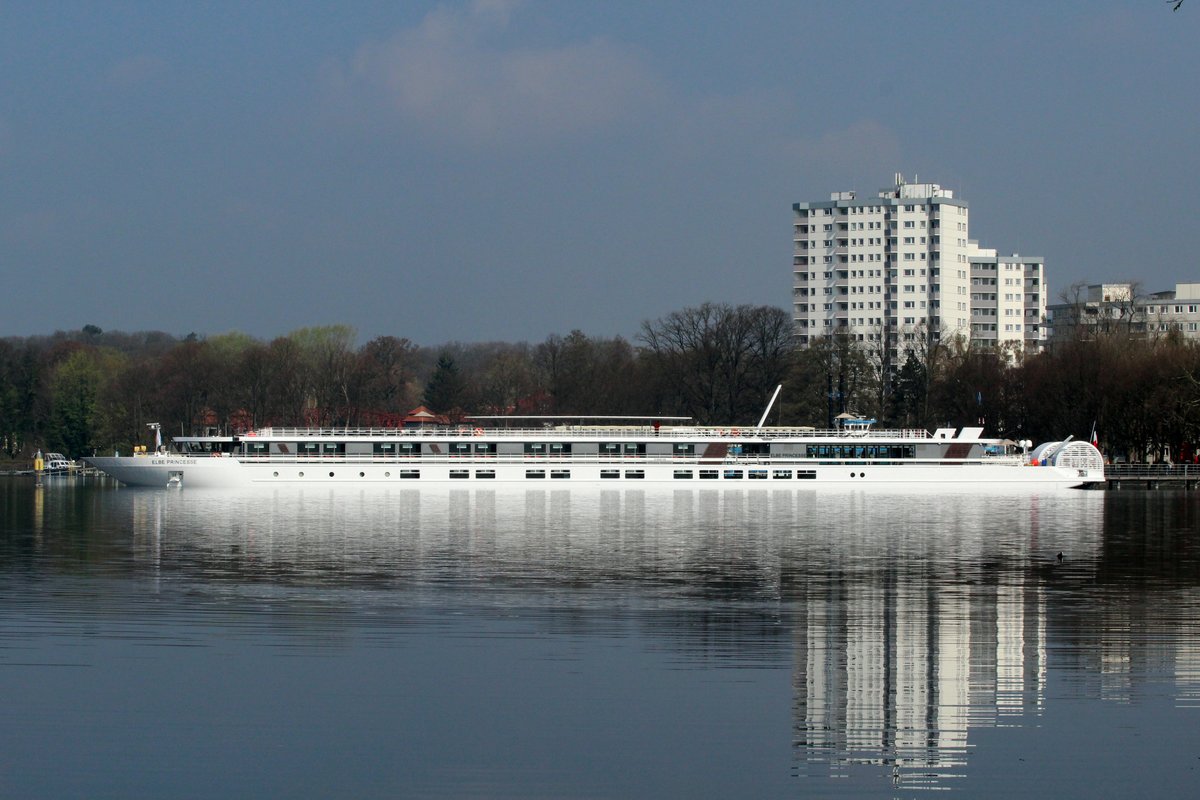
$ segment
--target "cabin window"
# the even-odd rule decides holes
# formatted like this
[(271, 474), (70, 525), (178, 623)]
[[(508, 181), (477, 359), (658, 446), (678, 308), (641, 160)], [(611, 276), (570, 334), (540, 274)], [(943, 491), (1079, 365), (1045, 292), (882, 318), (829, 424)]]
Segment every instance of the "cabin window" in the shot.
[(797, 479), (816, 479), (816, 470), (797, 470), (796, 475)]
[(620, 473), (619, 470), (601, 470), (600, 475), (601, 479), (616, 479), (620, 477)]
[(645, 443), (622, 442), (601, 442), (598, 446), (598, 451), (601, 456), (623, 456), (628, 457), (633, 456), (644, 455), (646, 446)]
[(476, 470), (475, 474), (477, 479), (495, 479), (495, 471), (490, 469), (485, 470)]
[(693, 472), (690, 470), (680, 470), (675, 470), (673, 475), (674, 479), (693, 479)]
[(396, 442), (396, 453), (401, 456), (420, 456), (421, 452), (421, 447), (419, 442)]
[(527, 455), (543, 455), (556, 456), (569, 455), (572, 451), (570, 443), (556, 442), (528, 442), (524, 444), (524, 453)]
[(330, 456), (340, 455), (345, 453), (345, 442), (321, 442), (321, 455)]
[(644, 479), (645, 475), (644, 470), (625, 470), (625, 477), (628, 479)]
[(477, 454), (496, 454), (496, 444), (492, 442), (476, 442), (474, 445), (474, 452)]
[(748, 475), (749, 479), (767, 479), (768, 474), (766, 470), (757, 470), (753, 469), (748, 471)]
[(399, 477), (402, 479), (420, 479), (420, 470), (401, 470), (399, 473)]
[(774, 470), (771, 476), (775, 479), (792, 479), (792, 470)]
[(449, 479), (469, 479), (469, 470), (461, 469), (454, 469), (449, 471)]
[(719, 474), (717, 470), (700, 470), (699, 474), (699, 478), (703, 480), (706, 479), (717, 479)]
[(319, 444), (316, 442), (301, 442), (296, 445), (297, 454), (303, 456), (314, 456), (319, 454)]
[(572, 476), (569, 470), (551, 470), (550, 475), (551, 479), (568, 479)]
[(373, 453), (376, 455), (385, 455), (390, 456), (396, 454), (396, 443), (388, 441), (389, 442), (373, 442)]
[(692, 456), (695, 454), (695, 443), (673, 443), (673, 455), (677, 457)]
[(254, 442), (244, 442), (245, 452), (248, 455), (260, 455), (264, 456), (269, 454), (269, 444), (266, 442), (256, 441)]
[(728, 469), (723, 471), (723, 479), (743, 479), (743, 471), (741, 470)]
[(544, 479), (546, 476), (545, 470), (526, 470), (525, 477), (528, 479)]
[(470, 442), (450, 442), (448, 445), (448, 453), (452, 456), (469, 456), (472, 450)]

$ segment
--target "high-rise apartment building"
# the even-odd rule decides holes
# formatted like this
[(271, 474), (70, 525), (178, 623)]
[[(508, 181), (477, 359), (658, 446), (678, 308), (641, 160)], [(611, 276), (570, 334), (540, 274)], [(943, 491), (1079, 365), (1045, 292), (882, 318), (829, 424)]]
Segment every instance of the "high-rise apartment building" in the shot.
[[(902, 349), (930, 341), (945, 341), (957, 335), (986, 347), (1014, 339), (1026, 346), (1043, 336), (1044, 282), (1042, 259), (998, 258), (994, 251), (980, 249), (970, 237), (968, 204), (936, 183), (908, 183), (897, 173), (894, 185), (871, 197), (858, 197), (855, 192), (836, 192), (826, 201), (794, 204), (793, 307), (797, 338), (803, 347), (822, 336), (843, 335), (890, 353), (895, 364)], [(1022, 280), (1019, 290), (1014, 281), (1019, 263)]]

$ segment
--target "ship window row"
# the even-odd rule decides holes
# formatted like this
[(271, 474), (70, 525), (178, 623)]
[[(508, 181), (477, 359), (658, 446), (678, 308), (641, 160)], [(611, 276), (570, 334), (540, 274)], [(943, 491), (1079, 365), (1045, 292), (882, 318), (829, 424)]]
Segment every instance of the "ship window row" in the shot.
[[(726, 469), (722, 470), (708, 469), (698, 471), (698, 477), (702, 480), (713, 480), (717, 479), (736, 480), (746, 479), (753, 480), (767, 480), (769, 475), (771, 479), (779, 480), (784, 479), (816, 479), (816, 470), (804, 470), (778, 469), (771, 470), (759, 469), (742, 470), (738, 469)], [(672, 476), (677, 480), (689, 480), (696, 477), (696, 471), (684, 469), (677, 469)]]
[[(724, 479), (729, 480), (765, 480), (769, 476), (773, 479), (816, 479), (816, 470), (776, 469), (772, 470), (758, 469), (743, 470), (739, 469), (703, 469), (698, 471), (698, 479), (704, 480)], [(550, 479), (571, 479), (571, 471), (567, 469), (527, 469), (524, 477), (531, 480)], [(645, 479), (645, 469), (605, 469), (600, 471), (600, 479)], [(471, 469), (451, 469), (448, 474), (450, 480), (465, 480), (471, 478)], [(413, 469), (399, 470), (398, 477), (403, 480), (420, 479), (422, 471)], [(496, 471), (491, 469), (478, 469), (473, 471), (475, 479), (496, 479)], [(673, 474), (674, 479), (692, 479), (696, 477), (697, 471), (685, 469), (676, 469)], [(391, 478), (391, 472), (384, 472), (384, 478)], [(302, 479), (306, 474), (302, 471), (297, 474)], [(273, 472), (274, 477), (279, 477), (280, 472)], [(359, 477), (365, 477), (365, 473), (359, 471)], [(335, 472), (330, 472), (329, 477), (335, 477)]]
[[(429, 450), (423, 453), (419, 442), (376, 442), (373, 447), (375, 456), (406, 456), (411, 457), (448, 455), (454, 457), (497, 456), (496, 442), (452, 442), (447, 444), (427, 443)], [(804, 457), (822, 459), (911, 459), (915, 457), (915, 445), (894, 445), (837, 443), (805, 445)], [(302, 442), (293, 444), (281, 443), (277, 444), (279, 455), (288, 455), (293, 446), (295, 455), (303, 457), (341, 457), (347, 455), (345, 442)], [(646, 443), (599, 443), (597, 455), (613, 457), (645, 457)], [(572, 456), (572, 443), (533, 443), (524, 443), (524, 454), (532, 456)], [(770, 455), (770, 445), (761, 443), (730, 444), (728, 451), (729, 455)], [(271, 455), (271, 444), (266, 442), (243, 442), (246, 455), (263, 456)], [(696, 445), (691, 443), (673, 443), (672, 455), (679, 457), (694, 457)]]
[[(369, 454), (379, 457), (460, 456), (493, 456), (501, 453), (496, 441), (409, 442), (393, 441), (372, 442), (369, 449), (366, 443), (351, 443), (348, 449), (347, 442), (274, 442), (243, 440), (242, 445), (244, 454), (253, 456), (292, 455), (307, 457), (361, 455)], [(576, 449), (571, 442), (519, 442), (520, 451), (516, 451), (517, 443), (512, 443), (505, 455), (550, 456), (569, 456), (575, 453), (586, 455), (594, 454), (611, 457), (638, 457), (647, 455), (647, 442), (613, 442), (585, 443)], [(671, 443), (669, 454), (678, 457), (688, 457), (696, 455), (696, 443)], [(208, 448), (201, 444), (189, 444), (188, 452), (208, 452)]]
[(915, 457), (915, 445), (872, 445), (850, 444), (821, 444), (819, 445), (807, 445), (805, 455), (809, 458), (834, 459), (911, 459)]

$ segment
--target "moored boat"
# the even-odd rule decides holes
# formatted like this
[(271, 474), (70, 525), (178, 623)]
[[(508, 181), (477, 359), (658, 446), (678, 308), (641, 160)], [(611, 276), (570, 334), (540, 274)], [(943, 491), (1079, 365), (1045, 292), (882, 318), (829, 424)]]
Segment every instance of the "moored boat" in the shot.
[[(853, 419), (830, 431), (804, 427), (711, 427), (642, 418), (603, 418), (563, 424), (562, 418), (473, 418), (470, 425), (411, 428), (265, 428), (235, 436), (176, 436), (170, 446), (130, 456), (90, 457), (85, 462), (127, 484), (136, 486), (225, 487), (264, 485), (350, 484), (412, 486), (459, 483), (498, 485), (660, 484), (784, 489), (829, 486), (936, 491), (954, 486), (1036, 488), (1083, 487), (1104, 482), (1103, 457), (1091, 443), (1069, 440), (1039, 445), (984, 438), (982, 428), (901, 429), (877, 430), (867, 420)], [(516, 421), (525, 427), (501, 427)]]

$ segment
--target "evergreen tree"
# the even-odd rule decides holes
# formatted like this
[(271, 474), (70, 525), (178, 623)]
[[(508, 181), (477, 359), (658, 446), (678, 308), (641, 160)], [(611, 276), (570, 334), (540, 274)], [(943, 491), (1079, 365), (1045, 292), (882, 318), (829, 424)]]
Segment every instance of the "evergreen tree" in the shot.
[(444, 353), (439, 358), (436, 366), (424, 390), (423, 402), (426, 407), (438, 413), (446, 413), (462, 407), (465, 397), (465, 383), (453, 359)]

